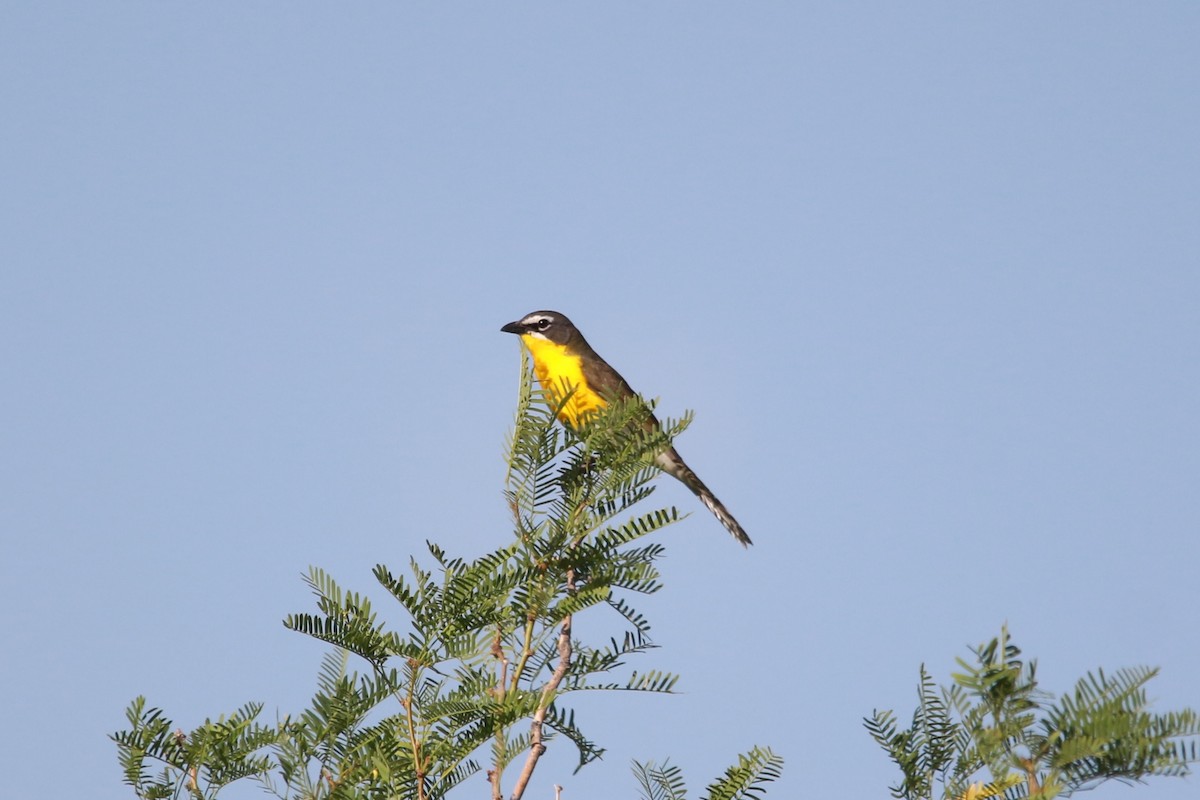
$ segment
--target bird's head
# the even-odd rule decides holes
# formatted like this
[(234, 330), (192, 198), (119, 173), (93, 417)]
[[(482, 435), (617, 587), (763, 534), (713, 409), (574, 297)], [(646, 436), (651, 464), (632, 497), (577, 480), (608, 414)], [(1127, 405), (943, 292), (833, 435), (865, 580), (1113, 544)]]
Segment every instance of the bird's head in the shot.
[(556, 311), (543, 310), (530, 313), (518, 320), (502, 326), (501, 331), (548, 341), (561, 345), (565, 345), (578, 335), (578, 331), (570, 320), (564, 315)]

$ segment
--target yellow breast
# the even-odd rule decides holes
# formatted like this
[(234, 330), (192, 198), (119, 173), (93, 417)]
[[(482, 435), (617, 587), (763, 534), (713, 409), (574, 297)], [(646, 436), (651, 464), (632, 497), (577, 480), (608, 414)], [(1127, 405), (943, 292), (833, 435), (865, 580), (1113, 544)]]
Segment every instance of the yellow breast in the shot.
[(521, 337), (533, 356), (535, 372), (544, 391), (548, 393), (557, 406), (565, 397), (569, 397), (558, 413), (558, 418), (567, 425), (577, 426), (581, 418), (604, 408), (607, 404), (603, 398), (588, 386), (583, 374), (579, 356), (570, 354), (564, 346), (526, 334)]

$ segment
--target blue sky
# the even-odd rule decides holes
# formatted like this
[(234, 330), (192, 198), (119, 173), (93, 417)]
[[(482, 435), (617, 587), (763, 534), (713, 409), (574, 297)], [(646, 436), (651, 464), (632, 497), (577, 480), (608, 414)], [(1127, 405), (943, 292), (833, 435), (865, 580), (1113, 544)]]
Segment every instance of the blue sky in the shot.
[[(1150, 691), (1159, 708), (1200, 707), (1200, 641), (1194, 623), (1200, 518), (1200, 6), (1190, 3), (802, 3), (408, 4), (48, 2), (9, 7), (0, 26), (0, 294), (1, 595), (8, 611), (0, 667), (5, 796), (127, 798), (109, 740), (130, 698), (142, 693), (186, 727), (255, 698), (286, 714), (308, 699), (323, 647), (280, 626), (285, 614), (312, 608), (300, 574), (318, 564), (350, 588), (370, 589), (375, 562), (401, 568), (428, 538), (463, 556), (485, 551), (507, 537), (501, 450), (517, 393), (518, 345), (498, 327), (538, 307), (569, 313), (597, 349), (668, 414), (698, 413), (678, 448), (756, 540), (744, 553), (681, 486), (664, 484), (657, 498), (697, 513), (664, 534), (666, 590), (642, 605), (663, 648), (637, 666), (682, 672), (680, 697), (581, 703), (580, 720), (610, 754), (574, 778), (569, 744), (554, 745), (531, 790), (540, 798), (561, 782), (566, 800), (632, 795), (629, 759), (672, 758), (697, 790), (749, 745), (769, 744), (789, 760), (775, 797), (883, 797), (896, 775), (860, 725), (874, 707), (911, 712), (919, 664), (946, 680), (956, 658), (1007, 623), (1051, 690), (1062, 691), (1089, 668), (1161, 665)], [(1092, 797), (1193, 798), (1194, 779), (1098, 791)]]

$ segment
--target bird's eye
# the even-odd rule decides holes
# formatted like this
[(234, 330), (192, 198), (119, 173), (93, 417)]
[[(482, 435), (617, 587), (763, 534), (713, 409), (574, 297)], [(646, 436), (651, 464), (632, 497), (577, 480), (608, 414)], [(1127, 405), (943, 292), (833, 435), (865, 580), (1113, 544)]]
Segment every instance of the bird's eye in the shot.
[(546, 318), (540, 318), (535, 324), (538, 331), (543, 331), (548, 328), (550, 324), (550, 320)]

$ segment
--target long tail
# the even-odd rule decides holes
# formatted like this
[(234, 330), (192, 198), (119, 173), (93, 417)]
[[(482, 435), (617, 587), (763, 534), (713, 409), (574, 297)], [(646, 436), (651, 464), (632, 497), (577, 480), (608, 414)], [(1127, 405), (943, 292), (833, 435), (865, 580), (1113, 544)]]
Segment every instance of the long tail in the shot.
[(743, 547), (753, 543), (742, 527), (718, 499), (686, 464), (673, 447), (656, 456), (655, 462), (656, 466), (676, 478), (691, 490)]

